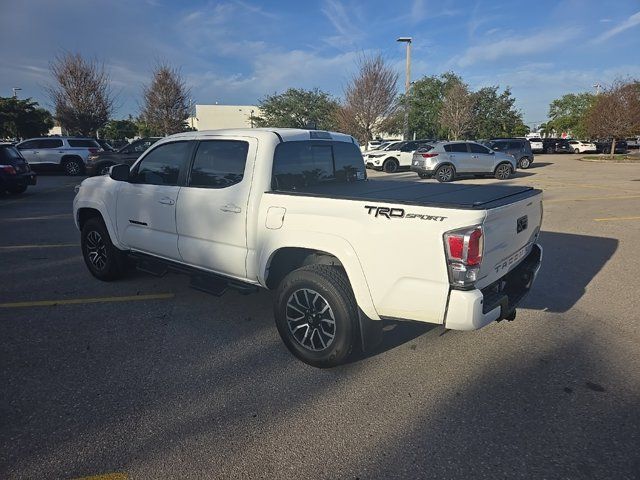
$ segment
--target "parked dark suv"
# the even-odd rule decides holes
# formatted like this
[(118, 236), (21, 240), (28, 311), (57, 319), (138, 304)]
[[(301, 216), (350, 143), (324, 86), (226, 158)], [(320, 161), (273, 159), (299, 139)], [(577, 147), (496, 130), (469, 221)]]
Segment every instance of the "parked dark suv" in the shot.
[[(610, 140), (604, 140), (600, 141), (595, 141), (597, 153), (610, 153), (611, 149), (612, 141)], [(617, 140), (615, 147), (615, 153), (626, 153), (628, 149), (628, 143), (624, 140)]]
[(100, 152), (89, 157), (86, 169), (88, 176), (100, 175), (104, 175), (108, 173), (111, 166), (118, 164), (125, 164), (132, 165), (140, 156), (144, 152), (154, 143), (162, 137), (148, 137), (136, 140), (116, 151), (108, 151)]
[(564, 139), (552, 138), (543, 138), (543, 146), (544, 152), (548, 154), (559, 153), (574, 153), (574, 147), (570, 144), (568, 140)]
[(515, 138), (501, 138), (497, 139), (493, 139), (487, 142), (486, 145), (493, 150), (496, 151), (511, 155), (515, 158), (518, 168), (525, 169), (529, 168), (533, 162), (534, 158), (530, 143), (527, 139)]
[(27, 190), (28, 185), (35, 185), (37, 177), (35, 173), (31, 170), (29, 165), (17, 148), (10, 144), (0, 144), (0, 193), (7, 191), (13, 194), (20, 194)]

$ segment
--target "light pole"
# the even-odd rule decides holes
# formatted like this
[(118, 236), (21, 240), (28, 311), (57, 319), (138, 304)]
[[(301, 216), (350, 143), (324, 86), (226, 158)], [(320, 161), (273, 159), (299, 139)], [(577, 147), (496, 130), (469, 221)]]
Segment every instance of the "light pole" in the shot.
[(411, 76), (411, 51), (412, 37), (399, 37), (397, 40), (398, 42), (406, 44), (406, 67), (405, 90), (405, 103), (404, 126), (404, 140), (407, 140), (409, 136), (409, 124), (408, 120), (409, 110), (408, 96), (411, 84), (410, 80)]
[(600, 91), (600, 89), (602, 86), (601, 84), (597, 83), (596, 82), (593, 86), (596, 90), (596, 95), (599, 95)]
[(17, 92), (22, 90), (22, 88), (18, 87), (13, 87), (12, 89), (13, 93), (13, 97), (17, 99)]

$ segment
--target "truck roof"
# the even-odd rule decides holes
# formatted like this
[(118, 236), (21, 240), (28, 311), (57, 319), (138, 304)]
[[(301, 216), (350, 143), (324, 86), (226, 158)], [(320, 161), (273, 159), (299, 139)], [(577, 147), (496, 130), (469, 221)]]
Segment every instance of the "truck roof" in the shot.
[(237, 128), (233, 129), (207, 130), (180, 133), (165, 138), (171, 138), (173, 139), (183, 137), (194, 139), (217, 135), (240, 136), (271, 137), (276, 136), (280, 142), (293, 141), (316, 140), (329, 140), (346, 142), (351, 143), (357, 143), (355, 139), (349, 135), (337, 132), (328, 131), (290, 128)]

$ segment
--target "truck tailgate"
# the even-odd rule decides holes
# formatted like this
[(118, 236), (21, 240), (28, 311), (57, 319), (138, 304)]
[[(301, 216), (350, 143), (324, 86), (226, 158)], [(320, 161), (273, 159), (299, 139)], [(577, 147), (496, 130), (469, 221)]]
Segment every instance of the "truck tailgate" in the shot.
[(476, 284), (478, 288), (482, 288), (492, 283), (502, 277), (519, 264), (530, 252), (539, 233), (542, 219), (542, 192), (538, 191), (536, 194), (510, 204), (487, 210), (487, 214), (483, 225), (484, 231), (484, 251), (480, 274), (480, 279)]

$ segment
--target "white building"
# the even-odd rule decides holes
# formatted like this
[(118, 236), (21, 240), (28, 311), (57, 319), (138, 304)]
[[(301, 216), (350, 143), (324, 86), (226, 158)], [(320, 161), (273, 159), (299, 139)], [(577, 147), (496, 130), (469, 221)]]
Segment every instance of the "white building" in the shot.
[(188, 121), (189, 126), (193, 126), (197, 130), (225, 129), (232, 128), (253, 128), (251, 117), (255, 117), (260, 116), (260, 111), (257, 106), (249, 105), (195, 105), (195, 117), (190, 118)]

